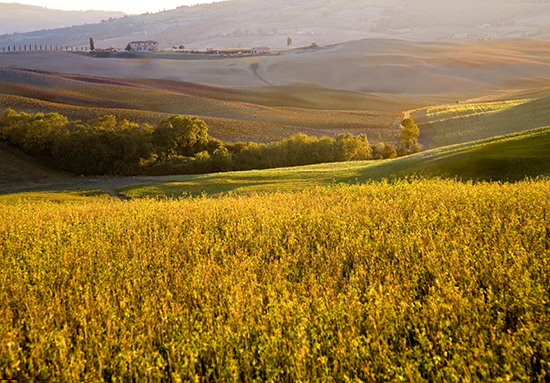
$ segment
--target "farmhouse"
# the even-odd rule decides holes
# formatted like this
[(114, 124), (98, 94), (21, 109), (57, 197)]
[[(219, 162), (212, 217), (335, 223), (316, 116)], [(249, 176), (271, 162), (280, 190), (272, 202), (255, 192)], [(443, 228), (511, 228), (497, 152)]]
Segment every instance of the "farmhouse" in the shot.
[(207, 53), (209, 53), (220, 56), (233, 56), (250, 55), (251, 53), (251, 49), (247, 48), (229, 48), (227, 49), (215, 50), (211, 50)]
[(269, 47), (254, 47), (256, 48), (252, 48), (251, 53), (254, 54), (269, 54), (271, 51)]
[(150, 40), (146, 40), (148, 41), (134, 41), (129, 43), (130, 48), (135, 51), (155, 51), (159, 49), (158, 46), (158, 42)]

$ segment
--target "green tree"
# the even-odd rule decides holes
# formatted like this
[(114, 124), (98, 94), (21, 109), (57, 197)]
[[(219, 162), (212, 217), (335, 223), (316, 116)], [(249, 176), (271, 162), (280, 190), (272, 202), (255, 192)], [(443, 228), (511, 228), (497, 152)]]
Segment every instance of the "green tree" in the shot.
[(397, 152), (398, 156), (403, 156), (411, 154), (420, 152), (422, 149), (422, 145), (418, 141), (419, 134), (420, 134), (418, 126), (414, 122), (412, 118), (406, 118), (401, 122), (402, 129), (400, 135), (400, 141), (397, 147)]
[(0, 138), (7, 140), (12, 145), (17, 147), (27, 153), (39, 155), (46, 155), (50, 153), (58, 135), (62, 134), (68, 123), (68, 119), (56, 113), (48, 113), (50, 114), (39, 113), (32, 115), (24, 113), (18, 113), (8, 108), (0, 122)]
[(349, 133), (341, 134), (336, 137), (335, 146), (335, 154), (334, 161), (342, 161), (363, 160), (372, 159), (372, 149), (369, 144), (366, 135), (354, 136)]
[(233, 159), (231, 154), (226, 147), (220, 145), (213, 153), (211, 157), (212, 163), (212, 171), (227, 171), (232, 169), (233, 163)]
[(396, 158), (398, 155), (397, 156), (397, 151), (395, 146), (385, 142), (380, 142), (373, 146), (373, 159), (377, 160), (380, 159)]
[(407, 141), (412, 140), (416, 140), (419, 136), (419, 128), (414, 122), (412, 118), (407, 118), (403, 120), (401, 124), (402, 128), (400, 135), (400, 141), (404, 142)]
[(63, 134), (63, 131), (68, 122), (67, 118), (57, 113), (50, 113), (46, 114), (38, 113), (29, 122), (24, 139), (23, 147), (27, 152), (44, 155), (46, 154), (50, 154), (53, 146), (56, 140), (56, 137)]
[(173, 154), (187, 156), (191, 156), (203, 150), (208, 142), (208, 128), (205, 122), (195, 117), (187, 117), (179, 115), (174, 115), (166, 119), (161, 121), (152, 134), (152, 142), (156, 149), (156, 153), (166, 157)]

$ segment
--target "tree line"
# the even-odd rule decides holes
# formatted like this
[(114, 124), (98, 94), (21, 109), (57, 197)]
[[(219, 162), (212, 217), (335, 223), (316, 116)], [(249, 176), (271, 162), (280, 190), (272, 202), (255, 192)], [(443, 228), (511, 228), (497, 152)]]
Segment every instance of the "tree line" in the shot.
[(0, 139), (55, 168), (80, 175), (143, 175), (196, 174), (222, 171), (260, 169), (330, 162), (392, 158), (418, 152), (421, 148), (417, 141), (419, 133), (418, 128), (410, 118), (403, 121), (400, 142), (396, 145), (381, 143), (371, 146), (365, 135), (341, 134), (334, 138), (328, 137), (319, 138), (300, 134), (275, 142), (263, 144), (253, 142), (226, 144), (210, 136), (205, 122), (195, 117), (174, 115), (161, 121), (155, 126), (147, 124), (141, 125), (109, 115), (88, 121), (69, 121), (68, 118), (57, 113), (18, 113), (8, 108), (0, 120)]

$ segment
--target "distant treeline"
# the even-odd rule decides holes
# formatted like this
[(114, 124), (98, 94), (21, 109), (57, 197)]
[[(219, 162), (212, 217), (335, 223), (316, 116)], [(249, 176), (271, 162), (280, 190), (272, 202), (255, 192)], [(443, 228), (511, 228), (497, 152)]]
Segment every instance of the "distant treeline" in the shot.
[(371, 147), (365, 135), (340, 134), (336, 138), (324, 137), (320, 138), (299, 134), (281, 141), (265, 144), (239, 142), (234, 144), (226, 144), (209, 136), (207, 124), (198, 118), (175, 115), (161, 121), (157, 126), (141, 125), (109, 115), (90, 121), (70, 121), (59, 113), (37, 114), (18, 113), (8, 108), (0, 120), (0, 138), (28, 154), (45, 161), (52, 167), (77, 174), (88, 175), (139, 175), (194, 174), (235, 170), (260, 169), (330, 162), (392, 158), (420, 151), (422, 147), (417, 143), (418, 128), (411, 119), (404, 120), (400, 140), (397, 146), (382, 142)]
[(88, 51), (90, 47), (86, 46), (76, 46), (45, 44), (44, 45), (38, 44), (26, 44), (22, 45), (10, 45), (1, 47), (2, 52), (31, 51)]

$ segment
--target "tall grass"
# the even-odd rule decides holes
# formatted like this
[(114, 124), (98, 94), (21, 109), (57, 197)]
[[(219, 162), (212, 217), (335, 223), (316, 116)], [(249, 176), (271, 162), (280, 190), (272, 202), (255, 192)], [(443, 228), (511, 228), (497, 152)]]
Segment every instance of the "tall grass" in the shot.
[(173, 200), (139, 200), (126, 202), (103, 200), (62, 204), (21, 202), (0, 207), (0, 377), (5, 379), (75, 381), (395, 381), (548, 381), (550, 377), (550, 215), (550, 181), (522, 182), (516, 184), (462, 183), (451, 181), (404, 181), (353, 186), (334, 186), (302, 191)]

